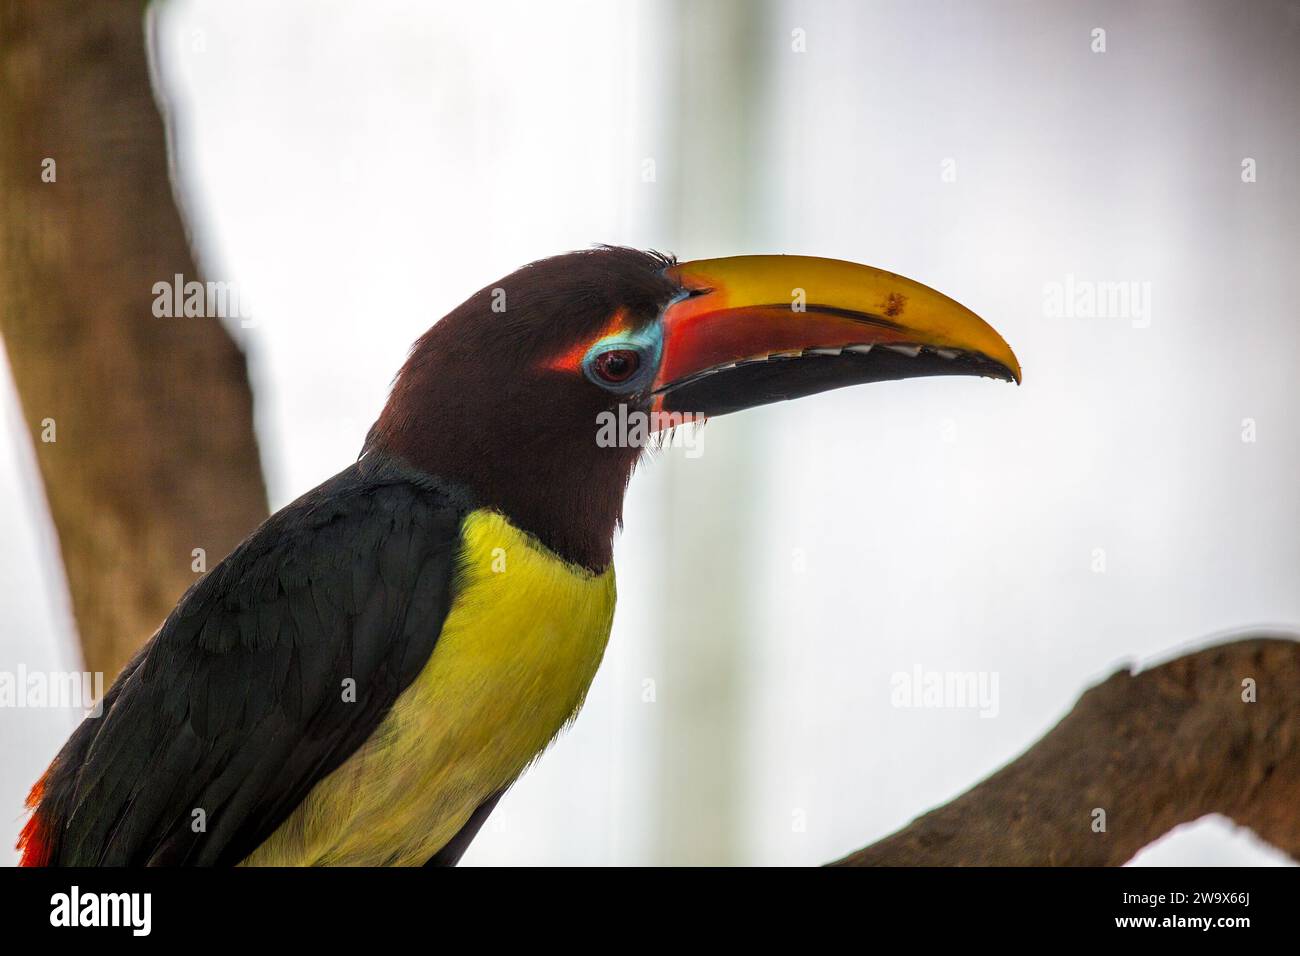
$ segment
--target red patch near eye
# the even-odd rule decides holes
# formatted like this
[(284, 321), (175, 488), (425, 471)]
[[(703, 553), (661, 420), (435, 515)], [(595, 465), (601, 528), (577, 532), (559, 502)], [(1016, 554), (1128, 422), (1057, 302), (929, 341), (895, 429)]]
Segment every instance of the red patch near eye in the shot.
[(559, 371), (580, 372), (583, 360), (590, 347), (600, 340), (626, 331), (630, 324), (625, 309), (621, 308), (612, 315), (604, 328), (591, 339), (575, 343), (557, 356), (543, 363), (542, 367)]

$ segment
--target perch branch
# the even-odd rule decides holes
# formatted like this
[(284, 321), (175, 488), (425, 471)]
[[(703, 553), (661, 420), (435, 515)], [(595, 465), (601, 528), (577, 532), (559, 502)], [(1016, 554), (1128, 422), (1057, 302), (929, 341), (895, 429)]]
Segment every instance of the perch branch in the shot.
[[(1119, 671), (1084, 693), (1071, 711), (1048, 733), (1014, 761), (952, 801), (921, 816), (901, 830), (832, 864), (846, 866), (918, 865), (1119, 865), (1178, 825), (1215, 812), (1229, 818), (1291, 856), (1300, 859), (1300, 643), (1287, 637), (1257, 636), (1205, 648), (1137, 673)], [(1256, 702), (1242, 700), (1247, 680), (1254, 682)], [(1105, 831), (1094, 830), (1097, 809), (1105, 811)]]

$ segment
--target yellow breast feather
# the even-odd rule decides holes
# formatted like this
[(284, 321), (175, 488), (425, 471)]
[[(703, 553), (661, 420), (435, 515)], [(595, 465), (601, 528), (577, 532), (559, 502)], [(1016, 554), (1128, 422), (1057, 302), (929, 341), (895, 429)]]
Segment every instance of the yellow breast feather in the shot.
[(612, 566), (598, 575), (564, 561), (495, 512), (481, 509), (468, 515), (462, 527), (462, 557), (454, 601), (432, 655), (418, 677), (399, 697), (370, 740), (318, 785), (272, 835), (242, 865), (422, 865), (455, 835), (478, 805), (514, 780), (579, 710), (603, 655), (612, 622), (616, 593)]

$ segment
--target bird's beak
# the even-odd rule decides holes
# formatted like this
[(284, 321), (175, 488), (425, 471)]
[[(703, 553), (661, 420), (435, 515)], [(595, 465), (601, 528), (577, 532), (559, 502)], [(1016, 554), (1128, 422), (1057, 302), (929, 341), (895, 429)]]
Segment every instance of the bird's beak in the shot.
[(762, 255), (701, 260), (677, 265), (668, 272), (687, 292), (663, 312), (664, 351), (654, 386), (656, 410), (716, 415), (854, 384), (935, 375), (981, 375), (1020, 383), (1021, 371), (1015, 355), (998, 333), (970, 310), (929, 287), (893, 273), (845, 261), (799, 256)]

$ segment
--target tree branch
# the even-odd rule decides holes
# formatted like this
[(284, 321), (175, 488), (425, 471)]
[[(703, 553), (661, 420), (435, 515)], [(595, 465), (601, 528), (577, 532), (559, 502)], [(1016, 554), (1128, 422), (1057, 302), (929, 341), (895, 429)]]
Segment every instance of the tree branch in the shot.
[(38, 4), (5, 0), (0, 3), (0, 285), (0, 327), (58, 535), (87, 668), (113, 676), (162, 621), (186, 588), (197, 578), (191, 551), (204, 548), (207, 567), (215, 564), (267, 515), (266, 498), (252, 425), (252, 401), (243, 354), (217, 317), (155, 318), (153, 283), (198, 279), (170, 182), (164, 130), (151, 89), (141, 4), (56, 1)]
[[(1292, 857), (1300, 859), (1300, 644), (1286, 636), (1255, 636), (1209, 647), (1135, 674), (1122, 670), (1085, 692), (1068, 715), (1020, 757), (951, 802), (921, 816), (896, 833), (832, 864), (839, 866), (926, 865), (1120, 865), (1175, 826), (1215, 812), (1228, 817)], [(1243, 702), (1245, 680), (1254, 681), (1258, 701)], [(1095, 810), (1105, 811), (1105, 832), (1094, 832)]]

